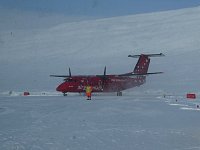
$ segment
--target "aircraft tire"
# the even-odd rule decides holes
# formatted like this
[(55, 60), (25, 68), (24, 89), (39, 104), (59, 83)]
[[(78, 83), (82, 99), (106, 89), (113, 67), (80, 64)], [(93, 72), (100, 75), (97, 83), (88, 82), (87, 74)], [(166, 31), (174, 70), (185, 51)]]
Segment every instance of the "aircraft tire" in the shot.
[(118, 93), (117, 91), (117, 96), (122, 96), (122, 92), (120, 90)]

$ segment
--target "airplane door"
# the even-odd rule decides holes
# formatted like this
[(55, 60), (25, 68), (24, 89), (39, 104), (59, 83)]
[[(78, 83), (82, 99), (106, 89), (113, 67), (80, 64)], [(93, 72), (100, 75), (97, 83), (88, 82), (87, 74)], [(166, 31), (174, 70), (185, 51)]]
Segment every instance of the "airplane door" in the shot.
[(99, 80), (98, 84), (98, 88), (101, 90), (103, 90), (103, 87), (102, 80)]

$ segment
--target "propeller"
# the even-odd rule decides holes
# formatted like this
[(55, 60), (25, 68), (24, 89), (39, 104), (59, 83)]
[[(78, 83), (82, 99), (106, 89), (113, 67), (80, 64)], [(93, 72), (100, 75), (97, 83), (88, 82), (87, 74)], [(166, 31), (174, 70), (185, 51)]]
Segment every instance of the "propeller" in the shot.
[(71, 71), (69, 67), (69, 75), (50, 75), (50, 77), (59, 77), (66, 78), (63, 80), (66, 80), (71, 77)]
[(104, 78), (106, 75), (106, 65), (104, 68)]
[(71, 76), (71, 70), (69, 66), (69, 73), (68, 77), (64, 79), (64, 81), (68, 81), (73, 80), (71, 78), (72, 74)]
[(106, 79), (107, 78), (106, 71), (106, 66), (104, 67), (104, 71), (103, 75), (97, 75), (95, 76), (99, 77), (103, 79)]
[(69, 77), (71, 77), (71, 70), (69, 66)]
[(105, 84), (105, 80), (107, 80), (106, 71), (106, 65), (104, 68), (104, 72), (102, 80), (102, 88), (104, 89)]

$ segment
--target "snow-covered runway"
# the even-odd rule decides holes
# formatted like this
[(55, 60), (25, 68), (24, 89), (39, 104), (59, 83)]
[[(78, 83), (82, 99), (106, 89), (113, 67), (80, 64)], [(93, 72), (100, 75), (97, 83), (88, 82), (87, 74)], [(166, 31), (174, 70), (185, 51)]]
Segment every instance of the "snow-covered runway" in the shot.
[[(92, 101), (88, 101), (82, 96), (70, 96), (66, 97), (58, 96), (31, 96), (25, 97), (21, 96), (5, 97), (0, 97), (0, 149), (5, 150), (74, 150), (81, 149), (79, 150), (108, 149), (108, 150), (135, 149), (161, 150), (178, 149), (182, 150), (185, 149), (195, 150), (200, 149), (200, 121), (199, 119), (200, 111), (196, 111), (189, 109), (180, 109), (184, 106), (179, 106), (178, 104), (182, 105), (185, 103), (177, 101), (177, 105), (172, 105), (172, 98), (170, 99), (159, 98), (158, 96), (150, 95), (126, 95), (121, 97), (113, 96), (94, 96)], [(184, 107), (187, 108), (192, 108), (186, 103)]]

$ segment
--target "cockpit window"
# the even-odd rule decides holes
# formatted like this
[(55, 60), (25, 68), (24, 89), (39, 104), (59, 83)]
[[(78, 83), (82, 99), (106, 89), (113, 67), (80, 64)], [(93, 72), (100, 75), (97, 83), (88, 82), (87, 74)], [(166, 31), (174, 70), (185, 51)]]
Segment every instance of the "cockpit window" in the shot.
[(64, 81), (69, 82), (77, 82), (77, 80), (71, 79), (67, 79)]

